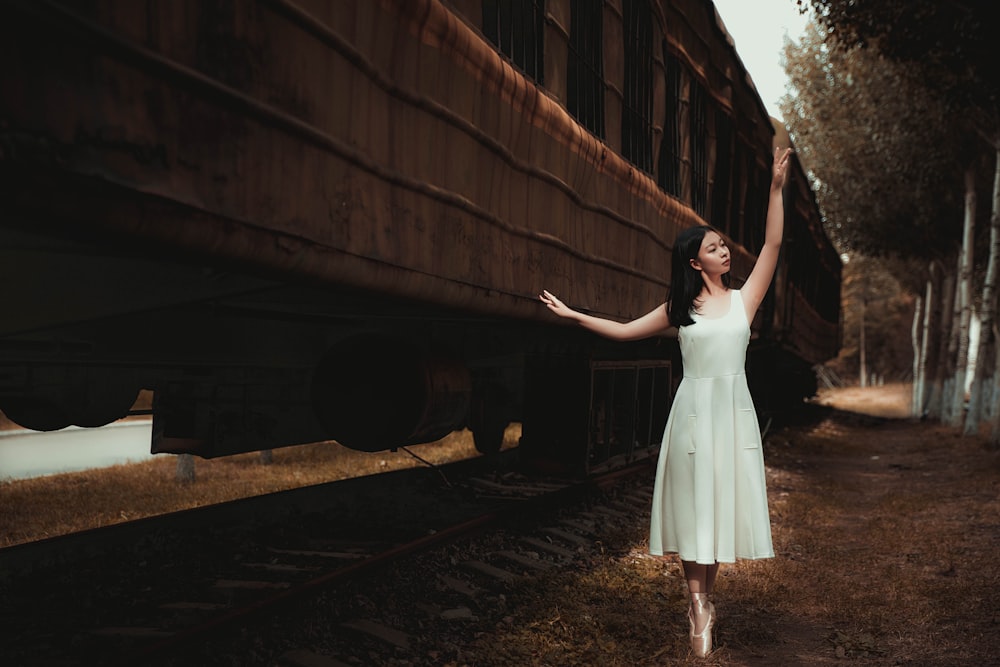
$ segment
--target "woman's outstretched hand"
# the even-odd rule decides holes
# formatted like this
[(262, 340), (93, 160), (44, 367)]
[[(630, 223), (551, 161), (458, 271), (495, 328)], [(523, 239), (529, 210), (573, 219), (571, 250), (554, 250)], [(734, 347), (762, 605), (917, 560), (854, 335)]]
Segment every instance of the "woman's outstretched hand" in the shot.
[(557, 298), (557, 297), (546, 290), (542, 290), (544, 291), (539, 296), (539, 298), (552, 312), (560, 317), (568, 317), (576, 313)]
[(781, 190), (785, 183), (791, 154), (793, 152), (791, 147), (783, 150), (779, 147), (775, 147), (774, 160), (772, 170), (772, 179), (771, 190)]

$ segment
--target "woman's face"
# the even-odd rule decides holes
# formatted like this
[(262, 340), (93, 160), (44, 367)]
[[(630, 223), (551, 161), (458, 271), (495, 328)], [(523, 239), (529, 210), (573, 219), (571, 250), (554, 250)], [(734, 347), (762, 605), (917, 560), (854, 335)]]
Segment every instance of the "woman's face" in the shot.
[(703, 239), (696, 259), (690, 260), (693, 268), (711, 275), (724, 274), (730, 270), (730, 251), (723, 238), (716, 231), (707, 231)]

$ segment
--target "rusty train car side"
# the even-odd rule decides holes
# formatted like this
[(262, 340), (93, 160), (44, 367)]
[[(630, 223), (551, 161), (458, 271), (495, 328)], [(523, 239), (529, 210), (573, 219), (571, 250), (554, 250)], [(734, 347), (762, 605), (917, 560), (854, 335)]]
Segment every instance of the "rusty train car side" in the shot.
[[(154, 390), (154, 450), (213, 456), (327, 439), (370, 451), (428, 441), (467, 425), (484, 451), (496, 449), (508, 421), (523, 421), (526, 457), (590, 470), (655, 448), (679, 358), (670, 339), (615, 346), (555, 322), (535, 298), (543, 286), (596, 314), (622, 319), (641, 315), (666, 297), (672, 239), (685, 226), (711, 223), (732, 237), (736, 283), (746, 276), (761, 238), (774, 129), (713, 7), (707, 0), (496, 1), (486, 0), (180, 0), (173, 2), (1, 0), (0, 137), (4, 317), (0, 321), (0, 409), (17, 422), (38, 430), (105, 423), (126, 414), (140, 388)], [(762, 387), (766, 395), (809, 393), (809, 366), (837, 353), (840, 263), (823, 233), (809, 185), (797, 164), (786, 194), (786, 251), (771, 293), (755, 324), (751, 363), (780, 366), (789, 380)]]

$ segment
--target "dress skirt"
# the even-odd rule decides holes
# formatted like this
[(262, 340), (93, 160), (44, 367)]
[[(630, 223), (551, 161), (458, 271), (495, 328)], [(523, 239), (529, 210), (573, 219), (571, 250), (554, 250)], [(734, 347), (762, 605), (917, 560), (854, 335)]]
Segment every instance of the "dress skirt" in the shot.
[(684, 375), (672, 404), (660, 449), (651, 514), (649, 549), (651, 554), (677, 553), (682, 560), (705, 564), (774, 557), (771, 535), (760, 430), (744, 370), (746, 346), (749, 340), (749, 328), (739, 292), (732, 290), (732, 307), (726, 316), (714, 319), (696, 318), (696, 323), (680, 329)]

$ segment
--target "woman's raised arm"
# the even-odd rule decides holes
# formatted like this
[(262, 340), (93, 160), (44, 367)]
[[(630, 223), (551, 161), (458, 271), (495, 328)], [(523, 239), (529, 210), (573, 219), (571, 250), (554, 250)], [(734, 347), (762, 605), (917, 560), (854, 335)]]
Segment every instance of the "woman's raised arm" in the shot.
[(742, 288), (741, 293), (746, 311), (748, 322), (752, 320), (765, 295), (774, 275), (778, 260), (782, 241), (784, 221), (783, 191), (792, 148), (783, 151), (776, 146), (775, 150), (765, 227), (764, 243), (753, 269)]
[(670, 325), (667, 313), (666, 304), (661, 304), (647, 314), (628, 322), (618, 322), (581, 313), (567, 306), (551, 293), (544, 290), (538, 297), (552, 312), (561, 317), (573, 320), (583, 327), (597, 334), (610, 339), (620, 341), (626, 341), (637, 340), (665, 334)]

